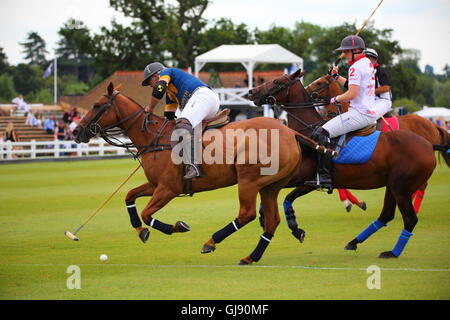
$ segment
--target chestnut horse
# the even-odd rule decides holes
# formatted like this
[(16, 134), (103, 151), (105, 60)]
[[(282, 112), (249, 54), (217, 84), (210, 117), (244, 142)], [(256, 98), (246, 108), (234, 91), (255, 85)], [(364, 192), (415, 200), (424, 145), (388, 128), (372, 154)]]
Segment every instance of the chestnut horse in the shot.
[[(280, 220), (278, 211), (277, 198), (280, 190), (287, 184), (302, 158), (300, 146), (296, 138), (299, 134), (274, 119), (256, 118), (250, 120), (231, 123), (220, 128), (207, 130), (215, 132), (214, 141), (209, 141), (203, 136), (204, 148), (211, 147), (213, 143), (219, 144), (214, 153), (222, 153), (221, 163), (202, 164), (204, 177), (192, 180), (192, 192), (201, 192), (238, 184), (240, 208), (237, 218), (231, 223), (214, 234), (204, 245), (202, 253), (212, 252), (221, 241), (256, 218), (256, 199), (259, 192), (265, 212), (266, 223), (264, 233), (252, 254), (240, 260), (240, 264), (249, 264), (260, 259), (275, 232)], [(115, 89), (111, 82), (106, 94), (98, 100), (76, 128), (74, 134), (77, 143), (89, 141), (92, 137), (99, 135), (109, 142), (112, 138), (107, 132), (118, 126), (133, 142), (125, 146), (137, 148), (148, 181), (140, 186), (129, 191), (126, 197), (126, 203), (131, 223), (138, 233), (141, 240), (145, 243), (149, 235), (148, 229), (143, 227), (136, 210), (135, 201), (138, 197), (153, 196), (140, 215), (144, 223), (166, 234), (190, 231), (189, 226), (183, 222), (178, 222), (174, 225), (164, 223), (153, 218), (153, 215), (173, 199), (181, 194), (186, 194), (183, 179), (183, 165), (173, 163), (172, 158), (171, 135), (176, 121), (162, 118), (154, 114), (146, 114), (141, 106)], [(272, 155), (278, 155), (278, 171), (265, 175), (261, 170), (268, 167), (268, 163), (261, 158), (253, 163), (247, 160), (253, 156), (246, 136), (243, 143), (236, 142), (235, 132), (246, 134), (247, 130), (256, 130), (260, 153), (262, 148)], [(247, 157), (245, 162), (240, 162), (237, 153), (243, 154)], [(222, 160), (231, 153), (231, 163)], [(229, 146), (224, 143), (231, 136), (232, 141)], [(219, 142), (220, 134), (224, 140)], [(266, 135), (262, 134), (265, 129)]]
[[(411, 195), (430, 178), (436, 165), (433, 145), (429, 143), (426, 139), (408, 131), (394, 131), (381, 134), (370, 160), (363, 164), (335, 164), (332, 175), (334, 188), (351, 189), (374, 189), (386, 186), (384, 205), (379, 218), (354, 239), (348, 243), (345, 249), (350, 250), (356, 250), (358, 245), (394, 218), (395, 208), (399, 207), (404, 223), (404, 229), (394, 249), (380, 254), (379, 258), (394, 258), (400, 255), (409, 239), (418, 220), (411, 202)], [(292, 74), (283, 76), (255, 88), (249, 90), (249, 97), (256, 105), (269, 104), (280, 107), (287, 111), (289, 127), (310, 137), (316, 126), (324, 125), (325, 121), (316, 110), (316, 104), (301, 83), (300, 78), (304, 74), (299, 70)], [(296, 192), (299, 197), (315, 190), (315, 187), (305, 186), (304, 181), (315, 179), (317, 171), (317, 155), (315, 150), (302, 146), (302, 164), (296, 171), (287, 187), (297, 187)], [(289, 226), (295, 233), (297, 226), (295, 216), (287, 216)]]
[[(450, 145), (450, 134), (444, 129), (424, 118), (414, 114), (403, 115), (398, 117), (400, 130), (405, 130), (413, 132), (421, 136), (434, 145)], [(337, 81), (329, 75), (325, 75), (316, 80), (306, 87), (306, 91), (315, 98), (318, 99), (325, 97), (333, 97), (342, 94), (343, 92)], [(415, 212), (418, 213), (425, 191), (427, 184), (425, 184), (415, 193), (417, 196), (416, 203), (414, 204)], [(333, 105), (327, 105), (325, 108), (325, 114), (338, 114), (337, 106)], [(441, 153), (448, 167), (450, 167), (450, 153), (448, 153), (443, 149)], [(347, 111), (349, 106), (348, 103), (342, 103), (341, 112), (343, 113)]]

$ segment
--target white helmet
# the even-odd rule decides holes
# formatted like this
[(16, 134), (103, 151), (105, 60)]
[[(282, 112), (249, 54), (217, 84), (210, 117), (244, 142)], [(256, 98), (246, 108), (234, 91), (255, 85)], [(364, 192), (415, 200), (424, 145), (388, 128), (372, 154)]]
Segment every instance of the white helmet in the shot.
[(378, 55), (377, 51), (371, 48), (368, 48), (364, 50), (364, 54), (368, 57), (372, 57), (376, 59), (378, 59)]

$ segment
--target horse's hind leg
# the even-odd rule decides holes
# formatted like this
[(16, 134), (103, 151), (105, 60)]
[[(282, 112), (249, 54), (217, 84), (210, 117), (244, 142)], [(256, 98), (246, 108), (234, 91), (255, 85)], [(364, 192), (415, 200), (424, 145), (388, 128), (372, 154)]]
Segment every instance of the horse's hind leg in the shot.
[(362, 232), (354, 239), (347, 244), (345, 250), (357, 250), (357, 244), (364, 242), (368, 238), (374, 233), (378, 231), (381, 228), (387, 225), (387, 223), (393, 219), (395, 214), (396, 202), (395, 198), (390, 188), (387, 185), (385, 193), (384, 205), (381, 213), (378, 219), (371, 224)]
[(398, 206), (403, 218), (404, 224), (404, 228), (400, 235), (398, 240), (394, 248), (390, 251), (384, 252), (380, 254), (379, 258), (396, 258), (400, 256), (404, 249), (411, 236), (413, 235), (412, 232), (414, 228), (418, 221), (417, 215), (415, 213), (414, 208), (412, 204), (411, 197), (411, 193), (403, 191), (401, 192), (397, 192), (393, 191)]
[[(309, 193), (315, 189), (308, 186), (302, 186), (296, 188), (289, 193), (286, 197), (283, 203), (284, 213), (286, 221), (288, 226), (291, 230), (294, 237), (303, 243), (306, 234), (304, 230), (298, 227), (297, 218), (296, 220), (295, 212), (293, 208), (293, 202), (298, 198)], [(264, 229), (264, 210), (261, 204), (259, 212), (260, 216), (260, 224)]]
[(240, 265), (247, 265), (260, 260), (271, 240), (274, 235), (276, 229), (280, 222), (280, 219), (278, 209), (277, 200), (279, 189), (271, 187), (265, 187), (260, 191), (261, 199), (262, 206), (264, 210), (264, 217), (265, 223), (264, 228), (264, 232), (261, 236), (257, 246), (252, 253), (248, 256), (240, 260)]
[(203, 246), (201, 253), (209, 253), (215, 251), (216, 245), (235, 232), (256, 218), (256, 199), (259, 188), (255, 184), (249, 183), (239, 184), (239, 194), (240, 208), (238, 217), (233, 221), (226, 226), (215, 233), (212, 236)]

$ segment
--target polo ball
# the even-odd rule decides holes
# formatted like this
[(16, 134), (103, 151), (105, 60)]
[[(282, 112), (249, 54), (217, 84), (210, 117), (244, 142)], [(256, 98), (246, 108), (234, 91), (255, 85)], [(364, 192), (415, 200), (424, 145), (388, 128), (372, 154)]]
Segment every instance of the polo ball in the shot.
[(101, 254), (103, 255), (100, 255), (100, 260), (102, 261), (106, 261), (108, 258), (109, 257), (105, 254)]

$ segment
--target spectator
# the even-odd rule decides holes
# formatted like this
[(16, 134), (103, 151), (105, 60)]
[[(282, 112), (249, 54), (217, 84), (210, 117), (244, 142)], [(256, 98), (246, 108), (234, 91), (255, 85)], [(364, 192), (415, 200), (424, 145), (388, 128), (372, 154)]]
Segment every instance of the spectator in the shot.
[(63, 120), (59, 120), (58, 123), (58, 124), (54, 131), (54, 140), (65, 141), (68, 134), (67, 128), (65, 123)]
[(36, 123), (36, 118), (33, 112), (29, 111), (31, 112), (28, 112), (27, 117), (25, 123), (26, 125), (35, 126), (32, 124)]
[(74, 108), (71, 108), (71, 110), (69, 114), (70, 117), (69, 118), (71, 122), (72, 122), (74, 118), (79, 117), (79, 114), (76, 107), (72, 107)]
[(65, 121), (63, 122), (69, 124), (71, 121), (70, 116), (70, 112), (66, 111), (65, 111), (62, 118), (62, 121)]
[[(5, 131), (4, 136), (4, 141), (17, 142), (18, 142), (18, 139), (16, 131), (14, 128), (14, 126), (13, 122), (9, 122)], [(12, 158), (16, 158), (17, 157), (15, 153), (14, 155), (13, 153)], [(12, 150), (15, 150), (16, 148), (17, 147), (12, 147)]]
[(30, 106), (25, 102), (22, 94), (19, 94), (17, 97), (12, 100), (12, 103), (16, 105), (16, 107), (11, 110), (13, 111), (23, 111), (26, 115), (30, 110)]
[[(249, 81), (248, 76), (247, 74), (244, 80), (245, 86), (245, 87), (249, 87)], [(252, 77), (252, 82), (254, 86), (255, 84), (255, 79), (256, 78)]]
[(4, 134), (4, 139), (5, 141), (18, 142), (17, 134), (15, 128), (14, 130), (14, 126), (13, 122), (10, 121), (8, 124)]
[(50, 134), (54, 134), (55, 130), (55, 125), (56, 127), (55, 121), (55, 117), (53, 116), (48, 118), (47, 118), (45, 122), (44, 123), (44, 130), (48, 133)]
[(42, 114), (39, 112), (36, 114), (35, 121), (32, 125), (34, 127), (42, 128), (43, 124), (42, 119)]
[[(63, 120), (59, 120), (58, 123), (57, 127), (55, 129), (54, 136), (54, 140), (62, 141), (67, 140), (69, 133), (67, 129), (67, 125), (66, 124)], [(60, 149), (64, 149), (66, 148), (65, 144), (60, 144)], [(65, 154), (61, 152), (59, 155), (61, 156)]]
[(71, 141), (72, 140), (74, 139), (73, 132), (78, 125), (80, 120), (79, 117), (75, 117), (69, 126), (69, 132)]

